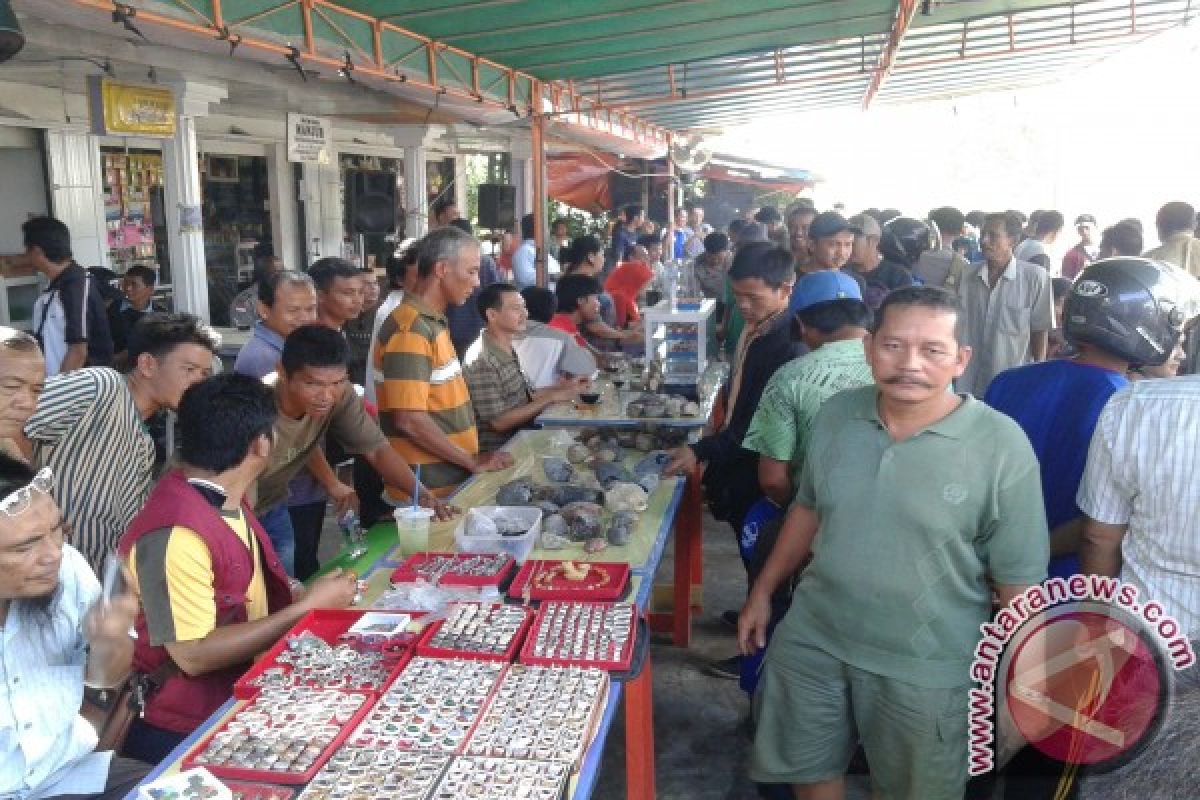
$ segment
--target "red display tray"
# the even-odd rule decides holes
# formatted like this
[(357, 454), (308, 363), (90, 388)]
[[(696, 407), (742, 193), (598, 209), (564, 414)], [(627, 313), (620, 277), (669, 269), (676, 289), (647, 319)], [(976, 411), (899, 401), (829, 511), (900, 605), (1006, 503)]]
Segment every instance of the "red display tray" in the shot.
[[(361, 707), (340, 727), (340, 731), (321, 752), (310, 767), (304, 773), (260, 770), (199, 762), (195, 759), (207, 749), (210, 742), (223, 732), (225, 728), (235, 717), (231, 717), (205, 737), (188, 754), (181, 765), (184, 770), (202, 766), (218, 778), (229, 778), (237, 781), (260, 782), (293, 785), (302, 785), (311, 782), (330, 757), (345, 741), (372, 709), (377, 695), (365, 692), (347, 692), (347, 694), (361, 694), (366, 698)], [(248, 703), (240, 712), (251, 710), (256, 702), (257, 698)]]
[[(425, 657), (471, 659), (512, 662), (520, 650), (524, 638), (533, 620), (533, 614), (530, 610), (514, 606), (504, 606), (508, 609), (518, 608), (523, 614), (523, 619), (510, 645), (504, 653), (495, 653), (452, 649), (435, 646), (430, 643), (447, 620), (440, 620), (427, 627), (416, 645), (416, 654)], [(475, 603), (461, 605), (481, 605)]]
[(528, 599), (534, 600), (581, 601), (614, 601), (623, 597), (631, 574), (631, 567), (628, 563), (574, 562), (585, 563), (592, 569), (600, 569), (610, 579), (602, 585), (597, 586), (598, 578), (590, 578), (581, 582), (572, 582), (557, 574), (545, 585), (529, 585), (536, 575), (540, 576), (557, 569), (566, 562), (557, 560), (530, 560), (525, 562), (509, 588), (509, 596), (518, 600), (526, 600), (525, 591), (529, 587)]
[[(550, 604), (544, 604), (539, 610), (522, 648), (519, 660), (521, 664), (541, 666), (562, 666), (591, 667), (614, 672), (626, 672), (630, 670), (636, 643), (637, 624), (638, 616), (634, 613), (628, 639), (617, 660), (609, 661), (574, 659), (563, 657), (547, 657), (534, 655), (537, 635), (550, 609)], [(614, 603), (584, 603), (572, 602), (570, 605), (612, 607)]]
[(504, 564), (494, 576), (478, 576), (459, 573), (451, 569), (437, 580), (438, 585), (449, 586), (482, 587), (500, 585), (511, 572), (515, 564), (514, 558), (504, 554), (436, 553), (419, 553), (407, 558), (404, 563), (392, 572), (390, 579), (393, 584), (412, 583), (418, 581), (417, 569), (433, 559), (448, 558), (464, 563), (481, 558), (500, 557), (504, 558)]
[[(345, 633), (367, 613), (386, 614), (406, 614), (416, 619), (428, 612), (382, 611), (347, 609), (318, 609), (309, 612), (303, 617), (234, 684), (233, 696), (238, 699), (249, 699), (255, 697), (263, 688), (251, 684), (268, 669), (279, 666), (286, 669), (288, 665), (277, 663), (277, 658), (287, 647), (288, 638), (308, 631), (331, 644), (337, 644), (338, 638)], [(379, 689), (369, 689), (357, 687), (330, 687), (377, 694), (383, 691), (403, 669), (412, 655), (412, 650), (420, 634), (412, 634), (404, 643), (403, 652), (398, 654), (395, 663)]]
[(228, 780), (222, 780), (221, 783), (233, 793), (233, 800), (292, 800), (295, 796), (295, 790), (281, 786), (261, 783), (253, 783)]

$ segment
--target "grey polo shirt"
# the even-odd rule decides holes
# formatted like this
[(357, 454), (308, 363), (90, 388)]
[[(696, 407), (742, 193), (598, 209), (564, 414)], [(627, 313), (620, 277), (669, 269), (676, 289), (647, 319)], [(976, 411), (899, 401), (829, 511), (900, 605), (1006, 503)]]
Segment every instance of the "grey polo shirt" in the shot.
[(960, 341), (973, 349), (972, 357), (963, 375), (955, 384), (958, 391), (982, 397), (991, 381), (999, 372), (1030, 362), (1029, 341), (1031, 333), (1051, 330), (1054, 326), (1053, 299), (1050, 276), (1046, 270), (1034, 264), (1012, 258), (994, 287), (989, 285), (986, 262), (968, 267), (964, 274), (959, 294), (960, 311), (959, 330)]
[(776, 639), (813, 645), (862, 670), (931, 688), (953, 688), (969, 683), (969, 667), (981, 625), (991, 614), (990, 579), (998, 584), (1021, 585), (1039, 583), (1045, 578), (1049, 552), (1038, 461), (1023, 431), (1011, 419), (967, 395), (956, 410), (909, 439), (897, 443), (884, 428), (877, 411), (878, 389), (873, 385), (845, 391), (829, 399), (817, 414), (795, 503), (813, 509), (820, 520), (811, 562), (806, 568)]

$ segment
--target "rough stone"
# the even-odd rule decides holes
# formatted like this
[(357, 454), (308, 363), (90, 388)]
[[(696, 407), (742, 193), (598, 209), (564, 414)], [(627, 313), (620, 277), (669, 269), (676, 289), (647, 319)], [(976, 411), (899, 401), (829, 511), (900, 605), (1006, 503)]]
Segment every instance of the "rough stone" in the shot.
[(611, 463), (617, 461), (619, 457), (619, 450), (608, 446), (605, 446), (597, 449), (594, 453), (594, 460), (598, 463)]
[(567, 453), (567, 458), (571, 463), (576, 464), (585, 462), (590, 456), (590, 450), (585, 444), (576, 443), (569, 446)]
[(606, 489), (610, 487), (613, 482), (633, 482), (634, 479), (627, 469), (618, 464), (610, 463), (596, 463), (593, 468), (595, 476), (601, 485)]
[(634, 474), (638, 476), (651, 475), (660, 475), (663, 469), (670, 461), (670, 454), (662, 450), (658, 450), (650, 453), (636, 464), (634, 468)]
[(567, 532), (567, 523), (559, 513), (555, 512), (547, 515), (543, 517), (542, 524), (543, 536), (547, 533), (559, 536), (565, 536)]
[(604, 538), (600, 537), (594, 537), (596, 538), (591, 538), (586, 541), (584, 547), (585, 552), (592, 554), (597, 553), (606, 549), (608, 545), (608, 541)]
[(496, 500), (498, 505), (523, 506), (532, 504), (534, 499), (534, 484), (527, 479), (518, 479), (502, 485), (497, 491)]
[(614, 484), (605, 492), (605, 508), (611, 512), (641, 512), (647, 507), (647, 493), (639, 484), (619, 482)]
[(571, 503), (584, 502), (599, 504), (603, 502), (603, 491), (595, 488), (570, 484), (563, 484), (554, 486), (540, 486), (536, 488), (535, 496), (537, 500), (548, 500), (560, 506), (564, 506)]
[(573, 541), (586, 541), (603, 535), (603, 528), (602, 524), (603, 508), (598, 504), (586, 502), (575, 502), (567, 505), (561, 510), (561, 516), (567, 526), (567, 534)]
[(496, 521), (487, 515), (474, 509), (468, 511), (465, 527), (465, 531), (466, 535), (472, 537), (481, 536), (494, 537), (502, 533)]
[(631, 512), (619, 512), (612, 515), (606, 535), (609, 543), (615, 546), (625, 546), (630, 540), (638, 520), (637, 515)]
[(569, 462), (562, 458), (554, 456), (543, 456), (542, 461), (543, 470), (548, 480), (562, 483), (569, 482), (575, 474), (575, 471)]

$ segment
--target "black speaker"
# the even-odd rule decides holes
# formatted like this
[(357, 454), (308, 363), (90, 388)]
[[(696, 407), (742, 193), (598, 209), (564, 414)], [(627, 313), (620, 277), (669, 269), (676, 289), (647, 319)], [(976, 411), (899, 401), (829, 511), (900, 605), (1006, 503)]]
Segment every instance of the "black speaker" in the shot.
[(351, 231), (360, 234), (382, 234), (393, 233), (396, 229), (397, 210), (396, 195), (396, 178), (395, 173), (380, 171), (354, 170), (347, 173), (347, 188), (346, 195)]
[(478, 211), (479, 227), (494, 230), (512, 230), (515, 224), (515, 187), (506, 185), (490, 184), (481, 184), (478, 188)]

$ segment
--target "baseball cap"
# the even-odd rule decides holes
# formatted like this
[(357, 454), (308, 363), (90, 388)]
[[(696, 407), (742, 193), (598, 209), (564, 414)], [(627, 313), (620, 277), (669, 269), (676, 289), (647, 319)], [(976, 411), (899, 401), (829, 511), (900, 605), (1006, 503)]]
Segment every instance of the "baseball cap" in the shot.
[(1096, 218), (1090, 214), (1081, 214), (1075, 219), (1074, 224), (1076, 226), (1087, 224), (1097, 224)]
[(819, 270), (805, 275), (794, 285), (789, 302), (789, 312), (793, 314), (820, 303), (841, 299), (863, 300), (858, 282), (854, 278), (838, 270)]
[(857, 214), (847, 221), (850, 228), (857, 235), (880, 238), (882, 234), (882, 230), (878, 221), (873, 217), (866, 214)]
[(835, 235), (842, 232), (853, 230), (847, 220), (839, 213), (833, 211), (821, 212), (814, 218), (809, 227), (808, 234), (810, 239), (817, 239)]

